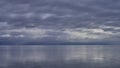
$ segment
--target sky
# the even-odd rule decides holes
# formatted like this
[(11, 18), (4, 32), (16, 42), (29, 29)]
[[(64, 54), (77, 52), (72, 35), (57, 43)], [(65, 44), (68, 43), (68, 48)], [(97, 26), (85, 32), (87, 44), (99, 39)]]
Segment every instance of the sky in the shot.
[(83, 44), (81, 43), (88, 44), (92, 43), (97, 44), (120, 44), (120, 0), (0, 0), (0, 44), (33, 44), (38, 43), (36, 44), (45, 43), (76, 43)]

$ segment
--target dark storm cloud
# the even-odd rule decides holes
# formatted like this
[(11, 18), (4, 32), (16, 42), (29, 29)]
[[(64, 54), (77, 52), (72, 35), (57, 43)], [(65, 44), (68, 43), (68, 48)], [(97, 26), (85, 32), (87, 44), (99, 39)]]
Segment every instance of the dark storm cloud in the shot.
[(87, 40), (85, 41), (95, 40), (99, 40), (97, 41), (109, 39), (114, 40), (119, 40), (120, 25), (119, 20), (120, 22), (120, 1), (118, 0), (99, 0), (101, 1), (95, 0), (33, 0), (1, 0), (0, 3), (0, 37), (5, 38), (24, 38), (22, 39), (28, 38), (35, 39), (40, 41), (40, 39), (46, 39), (56, 41), (54, 40), (72, 41)]
[[(119, 6), (119, 2), (113, 1), (105, 1), (87, 0), (84, 1), (80, 0), (71, 1), (73, 0), (64, 1), (62, 0), (61, 1), (57, 0), (58, 1), (54, 0), (49, 1), (47, 0), (42, 1), (38, 0), (32, 1), (33, 0), (28, 1), (28, 0), (25, 1), (21, 0), (22, 1), (16, 0), (11, 0), (13, 1), (5, 0), (7, 1), (3, 1), (1, 10), (5, 12), (1, 12), (1, 19), (3, 16), (3, 21), (6, 21), (13, 25), (17, 26), (26, 27), (31, 25), (29, 24), (34, 24), (34, 26), (41, 26), (39, 25), (49, 26), (47, 25), (53, 26), (53, 24), (57, 26), (62, 25), (61, 27), (82, 27), (86, 26), (88, 27), (91, 23), (92, 22), (97, 25), (97, 24), (114, 25), (114, 26), (119, 25), (119, 20), (115, 20), (118, 19), (119, 19), (119, 8), (116, 8)], [(107, 23), (108, 21), (112, 21), (112, 23)], [(43, 15), (47, 15), (46, 17)], [(116, 24), (116, 25), (114, 24), (115, 22)]]

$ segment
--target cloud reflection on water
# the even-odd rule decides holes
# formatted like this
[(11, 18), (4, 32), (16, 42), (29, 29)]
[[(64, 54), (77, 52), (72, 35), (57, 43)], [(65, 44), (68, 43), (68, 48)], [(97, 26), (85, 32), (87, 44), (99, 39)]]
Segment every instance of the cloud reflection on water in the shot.
[(0, 62), (1, 66), (6, 65), (8, 65), (13, 62), (37, 62), (41, 63), (44, 62), (42, 63), (46, 62), (44, 63), (52, 62), (52, 63), (56, 62), (60, 63), (58, 62), (66, 62), (70, 63), (69, 62), (73, 63), (73, 62), (77, 63), (75, 62), (90, 63), (95, 63), (93, 64), (99, 63), (103, 65), (105, 64), (108, 65), (113, 64), (111, 65), (116, 65), (120, 63), (120, 59), (118, 58), (120, 58), (119, 51), (120, 51), (119, 46), (106, 46), (92, 45), (90, 46), (86, 45), (83, 45), (79, 46), (0, 46), (0, 60), (1, 60)]

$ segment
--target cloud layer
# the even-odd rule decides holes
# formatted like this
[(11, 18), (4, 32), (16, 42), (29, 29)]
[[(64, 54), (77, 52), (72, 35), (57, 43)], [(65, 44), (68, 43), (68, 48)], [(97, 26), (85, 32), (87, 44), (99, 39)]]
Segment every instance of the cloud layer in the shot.
[(115, 0), (99, 0), (101, 1), (95, 0), (50, 0), (52, 1), (46, 0), (21, 0), (1, 0), (0, 3), (0, 40), (1, 44), (4, 44), (4, 42), (11, 42), (15, 43), (17, 41), (15, 40), (20, 41), (20, 43), (39, 41), (40, 42), (47, 42), (45, 41), (54, 42), (86, 42), (84, 43), (93, 42), (102, 42), (106, 43), (110, 42), (112, 45), (112, 43), (116, 43), (119, 44), (120, 36), (120, 22), (119, 24), (120, 18), (119, 20), (120, 14), (120, 2), (119, 0), (113, 1)]

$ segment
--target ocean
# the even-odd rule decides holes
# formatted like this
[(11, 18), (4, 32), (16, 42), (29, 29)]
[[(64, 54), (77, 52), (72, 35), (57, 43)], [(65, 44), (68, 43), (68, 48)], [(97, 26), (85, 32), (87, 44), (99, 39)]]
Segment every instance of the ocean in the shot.
[(9, 45), (3, 45), (1, 46), (0, 47), (0, 68), (120, 68), (120, 46), (118, 45), (15, 45), (17, 46)]

